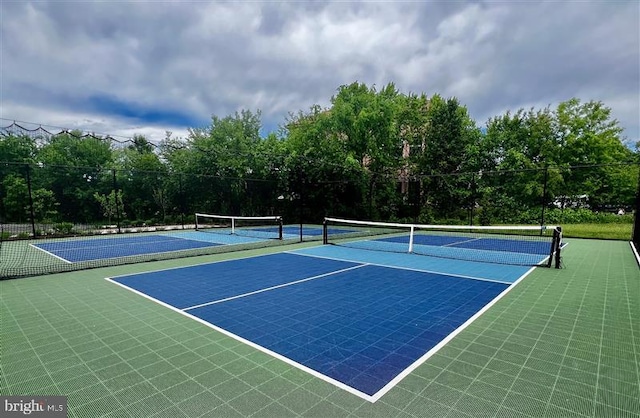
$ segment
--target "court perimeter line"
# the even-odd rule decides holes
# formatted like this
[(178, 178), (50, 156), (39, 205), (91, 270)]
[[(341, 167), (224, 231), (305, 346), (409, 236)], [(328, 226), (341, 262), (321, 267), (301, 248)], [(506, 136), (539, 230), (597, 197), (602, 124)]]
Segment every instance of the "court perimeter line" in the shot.
[(456, 336), (460, 333), (485, 312), (494, 305), (510, 291), (536, 268), (535, 266), (530, 268), (530, 269), (487, 304), (451, 333), (448, 335), (435, 346), (399, 374), (371, 397), (371, 402), (375, 402), (383, 396), (416, 369), (443, 347)]
[(220, 303), (244, 297), (276, 289), (309, 281), (325, 277), (344, 272), (360, 268), (371, 264), (366, 263), (363, 264), (347, 268), (330, 272), (315, 276), (307, 278), (262, 289), (226, 298), (196, 305), (181, 309), (184, 311), (186, 311), (202, 307)]
[[(509, 285), (511, 285), (515, 282), (511, 282), (485, 278), (448, 273), (430, 270), (420, 269), (408, 267), (396, 266), (391, 266), (383, 264), (373, 263), (369, 262), (366, 264), (373, 266), (404, 270), (434, 274), (445, 276), (468, 279), (486, 282), (490, 282)], [(283, 251), (286, 253), (297, 255), (326, 259), (337, 261), (345, 261), (355, 263), (359, 263), (361, 262), (345, 258), (338, 258), (311, 254), (299, 253), (292, 251)]]
[(50, 252), (33, 244), (30, 243), (29, 246), (31, 246), (45, 253), (62, 261), (69, 264), (73, 264), (74, 262), (68, 260)]
[[(483, 238), (471, 238), (469, 239), (460, 241), (444, 245), (441, 246), (444, 247), (450, 247), (456, 245), (465, 243), (470, 242), (481, 240)], [(420, 245), (419, 243), (418, 245)]]
[[(401, 372), (381, 389), (373, 395), (369, 395), (354, 388), (273, 351), (208, 322), (187, 312), (159, 300), (107, 277), (106, 280), (124, 288), (172, 310), (188, 317), (225, 335), (285, 362), (320, 379), (336, 386), (369, 402), (374, 403), (378, 400), (454, 338), (474, 321), (502, 298), (537, 267), (532, 267), (513, 283), (502, 283), (508, 285), (507, 288), (426, 353)], [(342, 270), (349, 270), (375, 264), (364, 264)], [(407, 268), (406, 270), (425, 272), (421, 270)], [(435, 272), (435, 274), (448, 275)], [(331, 258), (327, 257), (317, 257), (321, 258)], [(303, 279), (308, 280), (313, 278)]]
[(253, 342), (228, 331), (191, 314), (127, 286), (107, 277), (106, 280), (119, 286), (135, 293), (174, 311), (198, 322), (210, 328), (262, 352), (278, 359), (309, 374), (348, 392), (365, 400), (372, 403), (376, 401), (372, 396), (358, 390), (341, 382), (294, 361), (276, 352), (270, 350)]
[[(238, 243), (233, 243), (214, 241), (202, 239), (190, 238), (182, 236), (178, 236), (177, 234), (188, 234), (192, 232), (199, 232), (204, 234), (208, 233), (214, 236), (238, 236), (237, 234), (212, 232), (208, 231), (180, 230), (175, 231), (171, 231), (160, 234), (162, 236), (190, 241), (203, 242), (212, 244), (223, 245), (232, 245), (243, 244), (246, 242)], [(273, 238), (259, 238), (241, 235), (241, 237), (251, 239), (250, 243), (267, 241)]]
[(632, 241), (629, 241), (629, 243), (630, 245), (636, 260), (639, 265), (640, 265), (640, 256), (637, 251), (635, 247), (635, 246)]

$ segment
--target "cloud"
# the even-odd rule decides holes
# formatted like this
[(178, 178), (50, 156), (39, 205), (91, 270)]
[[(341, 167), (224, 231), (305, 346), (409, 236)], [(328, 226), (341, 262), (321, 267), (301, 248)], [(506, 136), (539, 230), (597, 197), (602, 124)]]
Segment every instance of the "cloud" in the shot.
[(164, 131), (208, 125), (211, 115), (225, 116), (241, 109), (262, 110), (263, 123), (271, 129), (284, 122), (288, 113), (307, 109), (315, 103), (326, 107), (339, 86), (356, 81), (380, 87), (392, 81), (401, 91), (458, 97), (481, 126), (491, 116), (533, 104), (553, 105), (570, 98), (602, 100), (620, 121), (627, 137), (639, 139), (640, 12), (635, 2), (523, 2), (193, 2), (36, 2), (1, 2), (0, 91), (0, 117), (56, 124), (86, 121), (87, 129), (96, 123), (107, 131), (142, 129), (164, 138)]

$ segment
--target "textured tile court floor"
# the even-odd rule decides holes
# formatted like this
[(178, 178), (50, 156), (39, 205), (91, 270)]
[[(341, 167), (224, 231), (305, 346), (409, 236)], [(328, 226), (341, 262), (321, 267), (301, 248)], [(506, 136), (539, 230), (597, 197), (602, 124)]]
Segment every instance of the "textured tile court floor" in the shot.
[(221, 259), (214, 256), (99, 269), (0, 282), (0, 393), (4, 395), (68, 395), (69, 417), (300, 416), (417, 416), (532, 416), (640, 416), (640, 271), (626, 242), (571, 240), (564, 252), (565, 270), (537, 269), (481, 317), (379, 400), (373, 404), (148, 300), (104, 281), (104, 277)]

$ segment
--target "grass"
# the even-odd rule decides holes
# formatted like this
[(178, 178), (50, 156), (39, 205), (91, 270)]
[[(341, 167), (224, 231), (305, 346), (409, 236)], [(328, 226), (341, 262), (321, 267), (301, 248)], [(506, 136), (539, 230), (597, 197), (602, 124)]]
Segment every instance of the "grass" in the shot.
[(631, 240), (633, 225), (632, 223), (582, 223), (578, 224), (562, 224), (564, 237), (606, 239), (623, 240), (627, 241)]

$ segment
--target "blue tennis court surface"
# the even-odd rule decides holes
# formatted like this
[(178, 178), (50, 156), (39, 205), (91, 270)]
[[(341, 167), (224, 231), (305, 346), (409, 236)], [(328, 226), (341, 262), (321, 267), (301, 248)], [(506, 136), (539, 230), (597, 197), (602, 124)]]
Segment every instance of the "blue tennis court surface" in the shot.
[[(415, 367), (423, 361), (475, 315), (498, 297), (529, 270), (523, 267), (507, 266), (508, 274), (498, 273), (506, 267), (469, 263), (458, 269), (466, 274), (440, 273), (429, 270), (437, 266), (433, 258), (408, 254), (395, 255), (390, 265), (379, 265), (386, 260), (378, 253), (354, 249), (322, 246), (291, 253), (282, 253), (118, 277), (110, 280), (197, 319), (370, 401), (375, 401)], [(488, 276), (479, 278), (474, 272)]]
[[(278, 227), (256, 227), (252, 228), (239, 229), (232, 235), (230, 229), (221, 228), (202, 231), (186, 230), (160, 234), (131, 236), (127, 237), (118, 235), (104, 238), (92, 238), (64, 240), (37, 243), (33, 246), (54, 256), (66, 262), (71, 263), (153, 254), (227, 245), (261, 242), (278, 238), (279, 232)], [(300, 234), (300, 227), (295, 225), (283, 226), (283, 238), (287, 239), (298, 238)], [(304, 226), (303, 231), (303, 237), (320, 237), (322, 233), (322, 227)], [(337, 234), (350, 232), (346, 230), (333, 229), (332, 233)]]
[[(452, 236), (422, 235), (414, 235), (414, 245), (444, 246), (458, 248), (475, 249), (491, 251), (509, 252), (529, 254), (536, 254), (546, 256), (549, 254), (549, 243), (538, 241), (514, 240), (488, 237), (474, 238)], [(399, 236), (379, 239), (379, 241), (405, 243), (409, 243), (409, 235)]]
[[(416, 234), (413, 239), (412, 252), (416, 254), (460, 260), (529, 266), (541, 265), (549, 259), (551, 251), (551, 237), (547, 240), (530, 240), (519, 237), (510, 238), (489, 237), (471, 237), (467, 236)], [(410, 244), (410, 234), (352, 241), (331, 241), (332, 244), (353, 248), (373, 250), (383, 252), (408, 253)]]
[(133, 256), (194, 249), (251, 242), (264, 241), (262, 239), (194, 231), (184, 231), (163, 235), (159, 235), (117, 236), (105, 238), (92, 238), (68, 240), (61, 240), (31, 244), (35, 247), (69, 263)]

